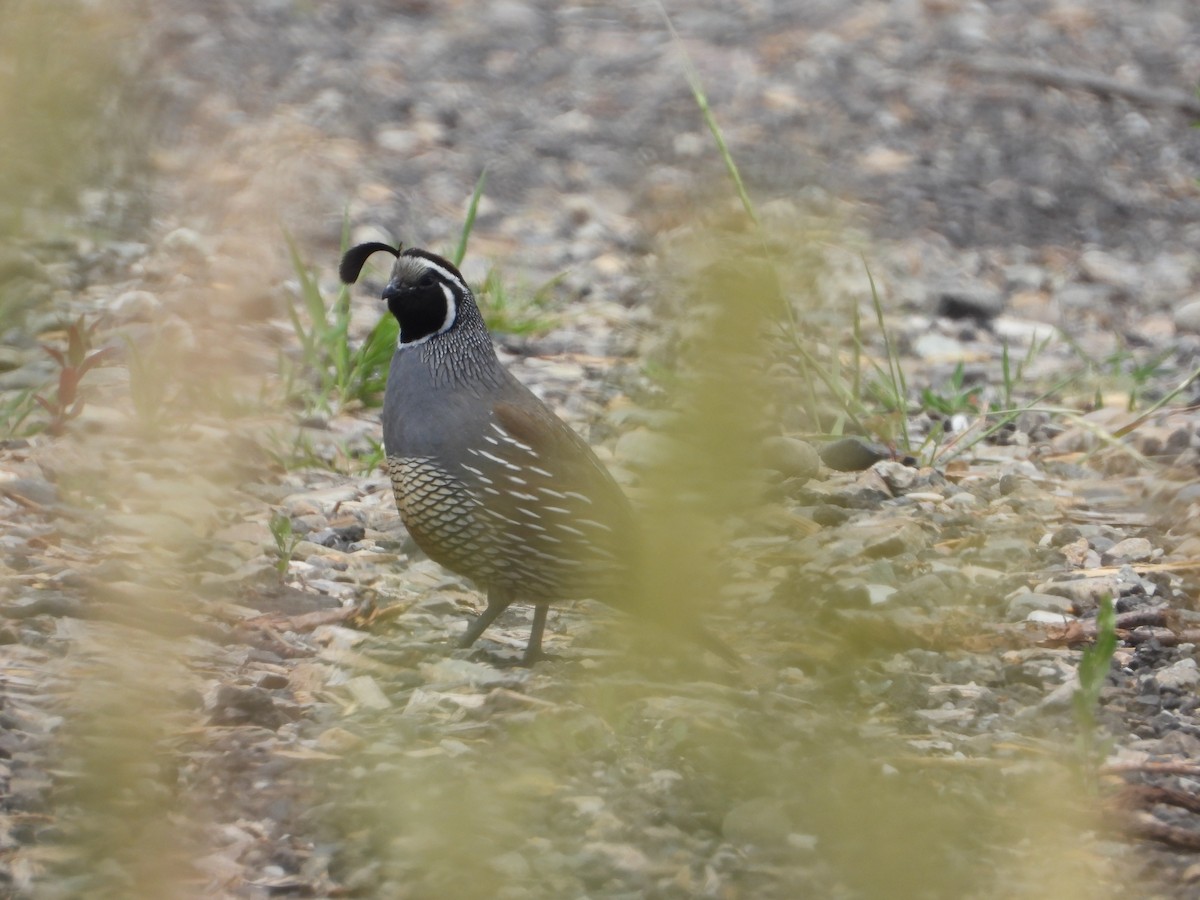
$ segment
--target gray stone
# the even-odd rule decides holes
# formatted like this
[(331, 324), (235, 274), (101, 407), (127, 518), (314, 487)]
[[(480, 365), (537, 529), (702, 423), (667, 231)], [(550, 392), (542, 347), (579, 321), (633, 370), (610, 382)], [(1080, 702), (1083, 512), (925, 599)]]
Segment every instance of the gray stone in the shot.
[(898, 495), (912, 488), (920, 472), (916, 467), (906, 465), (896, 460), (882, 460), (873, 467), (875, 472), (882, 478), (892, 492)]
[(58, 492), (55, 485), (43, 479), (20, 477), (0, 482), (0, 493), (12, 496), (20, 497), (42, 506), (47, 506), (56, 503), (58, 499)]
[(830, 468), (840, 471), (859, 471), (869, 468), (875, 463), (890, 456), (890, 451), (884, 445), (872, 443), (858, 438), (843, 438), (824, 445), (819, 452), (822, 462)]
[(1178, 331), (1190, 333), (1200, 333), (1200, 297), (1190, 300), (1175, 308), (1173, 312), (1174, 325)]
[(1138, 267), (1103, 250), (1093, 249), (1084, 252), (1080, 258), (1080, 271), (1088, 281), (1109, 285), (1128, 291), (1136, 287), (1140, 279), (1140, 271)]
[(1075, 604), (1070, 598), (1051, 594), (1026, 591), (1011, 597), (1008, 601), (1008, 620), (1013, 621), (1021, 621), (1027, 619), (1033, 612), (1046, 612), (1061, 616), (1066, 615), (1073, 615), (1076, 609)]
[(964, 354), (964, 346), (960, 341), (934, 331), (919, 334), (913, 342), (913, 352), (923, 360), (934, 362), (950, 362), (960, 360)]
[(152, 321), (160, 311), (162, 306), (161, 302), (155, 294), (145, 290), (131, 290), (118, 295), (109, 305), (109, 310), (116, 319), (123, 322), (134, 321)]
[(1186, 658), (1170, 665), (1154, 673), (1153, 678), (1155, 683), (1160, 689), (1182, 691), (1194, 688), (1200, 684), (1200, 668), (1195, 660), (1191, 658)]
[(1154, 547), (1147, 538), (1126, 538), (1113, 545), (1102, 553), (1102, 562), (1106, 565), (1122, 565), (1150, 560), (1154, 554)]
[(782, 436), (777, 436), (764, 440), (762, 449), (764, 465), (790, 478), (802, 478), (806, 480), (816, 475), (819, 470), (821, 461), (817, 452), (809, 443), (793, 438)]

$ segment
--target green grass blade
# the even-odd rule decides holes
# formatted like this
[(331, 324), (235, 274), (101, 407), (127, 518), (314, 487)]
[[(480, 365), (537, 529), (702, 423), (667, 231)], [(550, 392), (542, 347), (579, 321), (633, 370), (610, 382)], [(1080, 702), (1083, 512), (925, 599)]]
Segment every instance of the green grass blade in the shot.
[(466, 253), (469, 237), (473, 228), (478, 210), (478, 206), (482, 196), (486, 182), (487, 172), (486, 167), (480, 174), (473, 192), (458, 243), (453, 256), (452, 261), (456, 267), (461, 265)]
[(906, 380), (899, 358), (898, 352), (893, 344), (885, 323), (882, 308), (882, 304), (870, 266), (864, 257), (863, 262), (869, 282), (873, 305), (884, 343), (891, 389), (896, 399), (904, 449), (909, 450), (911, 445), (908, 427), (907, 404), (908, 394)]
[(1168, 404), (1200, 377), (1200, 367), (1193, 371), (1171, 391), (1154, 403), (1132, 422), (1114, 431), (1114, 437), (1122, 437), (1130, 433)]
[(671, 36), (679, 50), (683, 63), (686, 79), (706, 124), (715, 140), (720, 154), (745, 212), (755, 225), (760, 225), (760, 220), (747, 192), (739, 170), (727, 145), (722, 132), (711, 109), (698, 72), (690, 58), (664, 4), (659, 0), (658, 6)]

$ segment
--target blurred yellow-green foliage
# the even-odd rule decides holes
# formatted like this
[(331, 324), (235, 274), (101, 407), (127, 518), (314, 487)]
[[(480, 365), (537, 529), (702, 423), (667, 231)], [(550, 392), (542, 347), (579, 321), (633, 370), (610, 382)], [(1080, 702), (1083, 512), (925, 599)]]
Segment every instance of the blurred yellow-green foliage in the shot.
[(137, 20), (136, 3), (123, 0), (87, 3), (70, 0), (1, 0), (0, 11), (0, 234), (20, 225), (26, 212), (73, 205), (82, 186), (102, 187), (123, 176), (145, 135), (145, 116), (129, 103), (137, 51), (129, 36)]
[[(565, 667), (527, 692), (464, 695), (460, 713), (422, 717), (411, 675), (438, 660), (433, 652), (395, 667), (388, 690), (409, 696), (411, 709), (345, 710), (337, 727), (372, 738), (328, 760), (312, 755), (308, 791), (287, 814), (324, 844), (352, 893), (385, 883), (394, 897), (447, 898), (622, 896), (622, 872), (645, 868), (673, 886), (663, 896), (705, 895), (705, 876), (673, 853), (685, 839), (708, 842), (714, 855), (740, 853), (737, 883), (722, 886), (722, 897), (806, 897), (806, 884), (781, 882), (779, 872), (803, 871), (853, 897), (1104, 897), (1095, 876), (1102, 864), (1080, 842), (1095, 818), (1067, 767), (1054, 762), (1055, 748), (1031, 741), (999, 758), (920, 755), (897, 729), (903, 713), (862, 691), (858, 676), (890, 653), (853, 634), (856, 621), (813, 623), (798, 596), (776, 658), (746, 641), (747, 672), (660, 663), (657, 652), (604, 658), (594, 667)], [(171, 753), (199, 699), (181, 657), (193, 587), (177, 564), (200, 543), (189, 531), (176, 538), (161, 530), (161, 510), (193, 512), (203, 504), (189, 492), (192, 455), (234, 453), (215, 427), (210, 441), (188, 447), (138, 446), (138, 452), (178, 468), (178, 484), (144, 460), (114, 452), (104, 512), (121, 505), (144, 516), (143, 533), (158, 552), (129, 554), (122, 585), (100, 585), (92, 598), (125, 603), (139, 625), (160, 623), (140, 642), (104, 627), (79, 652), (78, 678), (65, 702), (64, 759), (59, 771), (62, 836), (77, 847), (66, 872), (81, 877), (117, 860), (129, 879), (113, 897), (182, 897), (196, 883), (184, 864), (209, 850), (190, 828), (205, 790), (215, 797), (237, 786), (201, 784), (182, 790)], [(667, 283), (688, 286), (676, 300), (683, 336), (676, 360), (678, 421), (667, 433), (678, 448), (643, 484), (652, 591), (675, 617), (697, 616), (717, 602), (727, 576), (727, 522), (739, 518), (750, 536), (762, 504), (756, 453), (763, 435), (779, 431), (777, 391), (764, 374), (774, 352), (763, 337), (796, 326), (781, 319), (782, 294), (794, 297), (809, 242), (801, 232), (769, 251), (755, 237), (715, 231), (681, 243), (666, 261)], [(128, 103), (133, 57), (119, 51), (137, 15), (133, 4), (0, 0), (0, 234), (19, 226), (31, 211), (72, 203), (83, 185), (104, 187), (138, 156), (142, 106)], [(738, 614), (766, 617), (781, 600), (766, 590)], [(255, 790), (296, 773), (275, 759)], [(375, 635), (363, 652), (388, 650), (388, 635)]]

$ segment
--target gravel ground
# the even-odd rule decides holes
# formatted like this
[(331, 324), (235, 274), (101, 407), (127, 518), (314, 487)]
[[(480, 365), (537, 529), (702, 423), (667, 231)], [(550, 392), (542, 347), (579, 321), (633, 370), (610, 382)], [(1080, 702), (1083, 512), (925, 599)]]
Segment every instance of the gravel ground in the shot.
[[(1191, 384), (1143, 421), (1139, 413), (1187, 379), (1200, 360), (1198, 284), (1200, 9), (1190, 2), (691, 3), (671, 13), (678, 44), (653, 4), (164, 2), (138, 7), (89, 3), (84, 26), (120, 12), (112, 41), (135, 86), (103, 107), (109, 129), (64, 192), (78, 207), (31, 190), (0, 264), (4, 325), (0, 406), (58, 377), (48, 353), (80, 313), (98, 323), (94, 344), (117, 348), (86, 377), (85, 405), (60, 433), (10, 438), (0, 451), (0, 679), (0, 871), (11, 896), (793, 897), (1195, 896), (1199, 768), (1196, 476), (1200, 431)], [(634, 496), (653, 506), (656, 464), (687, 462), (719, 484), (706, 526), (688, 509), (669, 522), (712, 563), (668, 571), (675, 592), (748, 660), (740, 672), (586, 603), (552, 611), (546, 648), (559, 658), (528, 670), (494, 664), (523, 645), (530, 611), (510, 610), (473, 655), (450, 647), (481, 599), (470, 585), (420, 557), (397, 519), (385, 477), (369, 462), (380, 428), (373, 408), (314, 409), (286, 376), (302, 356), (286, 311), (299, 290), (284, 231), (332, 298), (344, 216), (354, 237), (451, 249), (477, 177), (488, 179), (464, 272), (477, 284), (497, 265), (514, 295), (551, 282), (550, 329), (499, 338), (513, 369), (590, 438)], [(764, 247), (745, 232), (727, 176), (688, 87), (681, 46), (694, 65), (769, 233), (768, 256), (814, 358), (849, 360), (852, 310), (874, 323), (869, 267), (913, 396), (975, 393), (971, 404), (911, 416), (913, 445), (944, 428), (957, 438), (911, 465), (897, 452), (860, 471), (814, 470), (803, 376), (793, 343), (710, 340), (712, 286), (753, 288)], [(738, 398), (709, 427), (739, 439), (679, 444), (678, 414), (657, 370)], [(1089, 731), (1072, 704), (1103, 597), (1113, 597), (1121, 637)], [(990, 439), (967, 447), (978, 407), (1031, 406)], [(352, 334), (360, 340), (377, 317), (371, 279), (355, 290)], [(280, 564), (271, 519), (289, 521), (299, 541)], [(864, 324), (866, 350), (887, 363), (878, 331)], [(898, 422), (880, 416), (871, 436), (900, 438)]]

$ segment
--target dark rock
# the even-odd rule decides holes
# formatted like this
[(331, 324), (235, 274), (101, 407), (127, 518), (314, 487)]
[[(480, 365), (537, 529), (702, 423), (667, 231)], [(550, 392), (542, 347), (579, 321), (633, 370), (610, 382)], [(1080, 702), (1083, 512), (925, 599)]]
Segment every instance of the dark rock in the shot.
[(890, 450), (882, 445), (867, 442), (859, 438), (843, 438), (824, 445), (818, 452), (822, 462), (829, 467), (838, 471), (862, 471), (881, 460), (891, 458), (892, 454)]
[(1000, 292), (985, 286), (959, 286), (944, 288), (935, 292), (935, 310), (937, 315), (955, 319), (970, 319), (983, 323), (991, 320), (1002, 312), (1005, 300)]
[(814, 508), (810, 516), (814, 522), (823, 526), (830, 527), (840, 525), (847, 521), (851, 515), (848, 511), (841, 507), (828, 504), (823, 504)]
[(273, 731), (293, 718), (277, 704), (274, 697), (262, 687), (243, 687), (223, 684), (218, 690), (209, 722), (213, 725), (255, 725), (272, 730)]

